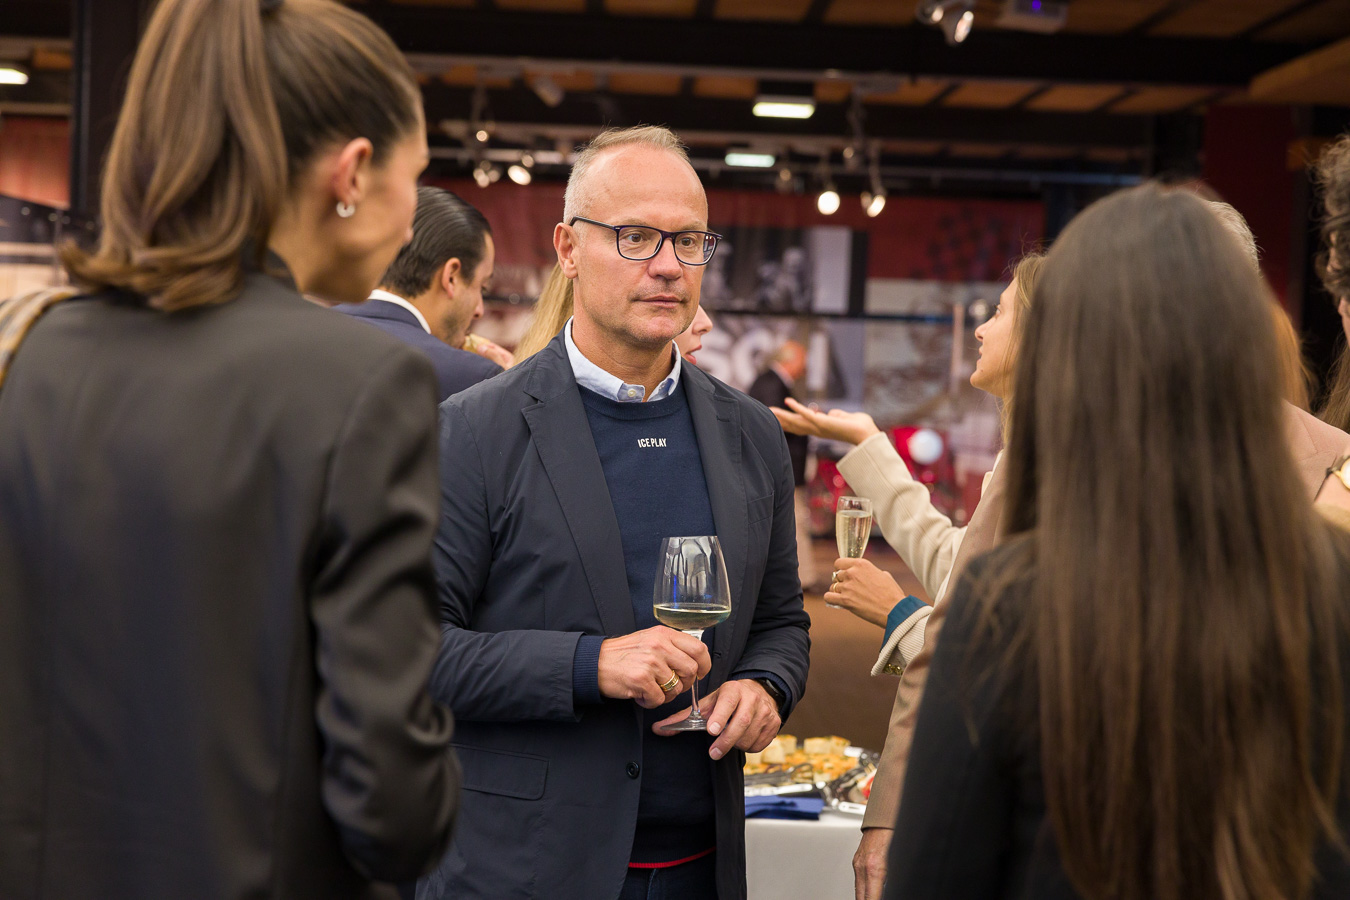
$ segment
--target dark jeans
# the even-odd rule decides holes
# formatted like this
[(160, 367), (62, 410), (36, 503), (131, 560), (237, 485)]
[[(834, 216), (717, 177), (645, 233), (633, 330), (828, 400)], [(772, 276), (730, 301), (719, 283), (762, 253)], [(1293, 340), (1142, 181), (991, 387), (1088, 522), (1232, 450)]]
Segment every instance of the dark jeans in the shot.
[(629, 869), (623, 885), (619, 900), (717, 900), (716, 879), (716, 853), (671, 868), (651, 869)]

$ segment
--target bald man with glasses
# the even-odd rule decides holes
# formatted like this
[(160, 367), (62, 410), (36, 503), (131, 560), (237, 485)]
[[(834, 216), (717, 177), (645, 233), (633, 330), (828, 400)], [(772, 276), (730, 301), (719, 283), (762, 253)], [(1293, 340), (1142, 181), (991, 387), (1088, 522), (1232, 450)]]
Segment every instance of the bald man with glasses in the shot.
[[(454, 711), (465, 789), (455, 841), (439, 869), (419, 886), (419, 898), (499, 897), (586, 900), (745, 898), (743, 753), (765, 747), (805, 690), (810, 639), (796, 569), (792, 468), (781, 428), (765, 408), (681, 360), (673, 341), (697, 314), (701, 276), (720, 239), (707, 225), (707, 197), (677, 138), (662, 127), (606, 132), (578, 156), (554, 241), (561, 269), (574, 285), (574, 316), (545, 349), (510, 371), (446, 401), (441, 408), (443, 515), (435, 553), (444, 637), (432, 693)], [(732, 594), (732, 615), (699, 638), (656, 624), (652, 609), (660, 546), (667, 536), (717, 535), (723, 550)], [(690, 711), (690, 689), (696, 680), (709, 731), (670, 732)]]

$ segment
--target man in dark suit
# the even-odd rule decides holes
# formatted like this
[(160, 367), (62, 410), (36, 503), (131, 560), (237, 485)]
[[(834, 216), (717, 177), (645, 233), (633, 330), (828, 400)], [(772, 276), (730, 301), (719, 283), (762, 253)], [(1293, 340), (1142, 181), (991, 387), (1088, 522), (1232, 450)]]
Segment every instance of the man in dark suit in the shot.
[[(829, 581), (818, 582), (811, 548), (810, 515), (805, 489), (809, 439), (804, 435), (786, 434), (786, 440), (792, 462), (799, 557), (798, 575), (801, 582), (809, 590), (823, 591)], [(790, 340), (783, 343), (773, 357), (769, 365), (753, 382), (748, 392), (751, 397), (770, 407), (784, 408), (786, 399), (792, 395), (796, 383), (804, 377), (806, 370), (806, 349), (799, 341)]]
[[(554, 242), (561, 268), (575, 285), (574, 317), (547, 348), (511, 370), (442, 404), (442, 520), (435, 551), (443, 620), (443, 645), (431, 689), (455, 714), (465, 791), (458, 834), (439, 870), (419, 884), (420, 898), (547, 898), (551, 900), (616, 900), (658, 892), (691, 900), (745, 898), (742, 751), (763, 749), (805, 691), (810, 637), (796, 572), (791, 466), (781, 429), (765, 408), (681, 360), (672, 343), (696, 315), (702, 271), (718, 240), (707, 232), (707, 198), (676, 137), (662, 127), (602, 133), (576, 160)], [(666, 536), (717, 534), (732, 587), (733, 612), (701, 640), (654, 623), (652, 599), (661, 541)], [(672, 734), (665, 727), (687, 717), (695, 678), (709, 731)]]
[(478, 210), (449, 191), (424, 186), (419, 189), (412, 239), (400, 252), (367, 302), (360, 304), (343, 304), (335, 309), (375, 326), (422, 351), (433, 362), (442, 400), (502, 371), (503, 365), (510, 365), (510, 357), (503, 348), (482, 339), (475, 339), (476, 353), (464, 349), (471, 324), (483, 314), (483, 290), (494, 271), (495, 249), (488, 221)]

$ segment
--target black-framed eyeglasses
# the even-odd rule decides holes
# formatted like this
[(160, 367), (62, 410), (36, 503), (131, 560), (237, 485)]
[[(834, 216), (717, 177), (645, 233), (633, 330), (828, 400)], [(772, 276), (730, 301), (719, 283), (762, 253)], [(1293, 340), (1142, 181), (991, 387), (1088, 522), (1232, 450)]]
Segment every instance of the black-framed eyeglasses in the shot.
[(620, 256), (628, 260), (641, 261), (649, 260), (657, 255), (668, 238), (671, 242), (676, 257), (681, 263), (697, 266), (706, 265), (712, 258), (722, 235), (704, 231), (689, 231), (667, 232), (650, 226), (634, 225), (613, 225), (575, 215), (567, 224), (571, 227), (577, 220), (609, 229), (615, 233), (617, 250)]

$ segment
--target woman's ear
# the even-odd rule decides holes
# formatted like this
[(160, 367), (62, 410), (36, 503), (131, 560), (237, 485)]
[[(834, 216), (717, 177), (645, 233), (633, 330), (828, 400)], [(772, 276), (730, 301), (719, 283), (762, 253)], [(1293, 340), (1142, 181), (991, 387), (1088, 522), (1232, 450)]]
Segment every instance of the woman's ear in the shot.
[(354, 209), (365, 196), (369, 188), (370, 173), (373, 155), (373, 146), (367, 138), (357, 138), (350, 141), (340, 149), (332, 167), (331, 184), (335, 204), (341, 204)]

